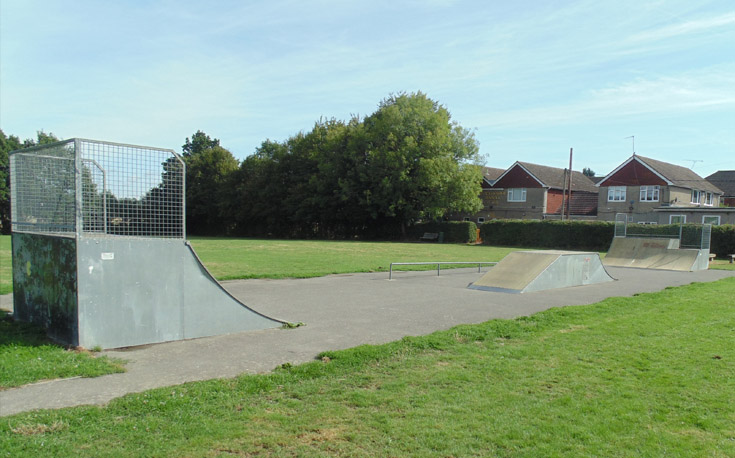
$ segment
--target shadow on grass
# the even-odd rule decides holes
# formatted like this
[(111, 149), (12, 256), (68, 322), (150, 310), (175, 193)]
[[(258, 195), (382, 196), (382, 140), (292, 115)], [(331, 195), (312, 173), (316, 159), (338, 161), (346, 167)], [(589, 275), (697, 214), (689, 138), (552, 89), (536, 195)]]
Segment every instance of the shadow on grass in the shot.
[(0, 311), (0, 346), (8, 345), (29, 346), (58, 345), (61, 349), (63, 347), (55, 343), (48, 338), (44, 329), (39, 326), (34, 324), (15, 321), (11, 313)]

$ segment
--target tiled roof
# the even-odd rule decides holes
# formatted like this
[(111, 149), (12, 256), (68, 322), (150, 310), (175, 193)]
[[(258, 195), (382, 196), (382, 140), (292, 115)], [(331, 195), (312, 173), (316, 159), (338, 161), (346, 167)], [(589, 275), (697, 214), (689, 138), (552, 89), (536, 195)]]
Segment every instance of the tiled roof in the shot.
[(647, 165), (676, 186), (691, 189), (707, 191), (717, 193), (723, 192), (716, 186), (704, 179), (688, 168), (649, 158), (638, 155), (634, 156), (642, 162)]
[(483, 167), (483, 176), (492, 183), (493, 182), (499, 178), (505, 171), (504, 169), (489, 167)]
[[(532, 174), (541, 182), (546, 186), (556, 189), (564, 189), (565, 169), (558, 168), (523, 162), (517, 162)], [(572, 171), (572, 191), (586, 191), (598, 194), (599, 190), (589, 178), (580, 172)]]
[(719, 171), (705, 178), (708, 182), (714, 185), (724, 192), (724, 196), (729, 197), (735, 196), (735, 170), (722, 170), (724, 171)]

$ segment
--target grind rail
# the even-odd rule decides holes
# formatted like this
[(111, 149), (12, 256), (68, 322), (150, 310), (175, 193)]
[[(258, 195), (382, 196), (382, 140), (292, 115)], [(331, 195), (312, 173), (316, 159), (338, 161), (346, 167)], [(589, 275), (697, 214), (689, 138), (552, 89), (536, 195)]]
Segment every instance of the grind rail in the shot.
[(440, 274), (441, 265), (478, 265), (478, 272), (481, 272), (481, 265), (496, 265), (497, 262), (441, 262), (432, 261), (434, 262), (396, 262), (390, 264), (389, 276), (389, 280), (392, 280), (393, 266), (404, 265), (402, 266), (415, 265), (437, 265), (437, 276), (441, 275)]

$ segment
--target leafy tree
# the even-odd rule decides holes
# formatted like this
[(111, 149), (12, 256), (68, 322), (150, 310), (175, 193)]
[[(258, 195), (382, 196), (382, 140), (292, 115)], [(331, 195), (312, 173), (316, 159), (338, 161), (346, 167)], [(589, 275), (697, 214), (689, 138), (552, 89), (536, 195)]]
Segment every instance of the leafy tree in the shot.
[(231, 224), (225, 216), (224, 211), (228, 203), (227, 195), (231, 176), (238, 168), (238, 162), (228, 150), (216, 145), (188, 155), (186, 162), (187, 167), (186, 174), (186, 217), (188, 231), (195, 234), (206, 234), (210, 235), (227, 233), (231, 228)]
[(182, 147), (184, 159), (188, 159), (190, 157), (195, 156), (210, 148), (220, 146), (220, 140), (215, 138), (213, 139), (203, 132), (199, 130), (192, 136), (191, 141), (187, 136), (185, 143)]
[(365, 119), (366, 139), (362, 153), (364, 158), (360, 201), (369, 211), (372, 219), (393, 219), (399, 224), (404, 235), (406, 226), (420, 220), (435, 220), (450, 212), (477, 212), (481, 207), (480, 194), (482, 177), (479, 162), (479, 147), (472, 133), (452, 121), (449, 113), (445, 108), (422, 93), (402, 94), (389, 97), (381, 103), (377, 112)]
[(595, 172), (591, 169), (587, 167), (584, 167), (582, 171), (583, 175), (590, 177), (595, 177)]

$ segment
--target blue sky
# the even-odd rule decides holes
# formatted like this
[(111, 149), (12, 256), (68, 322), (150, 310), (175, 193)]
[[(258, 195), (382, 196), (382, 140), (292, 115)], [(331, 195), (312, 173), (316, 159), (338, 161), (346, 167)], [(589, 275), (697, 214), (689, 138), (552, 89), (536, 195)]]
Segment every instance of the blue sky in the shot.
[(240, 160), (249, 155), (266, 139), (282, 141), (300, 131), (309, 131), (320, 117), (342, 119), (374, 112), (379, 102), (392, 93), (422, 91), (448, 108), (454, 120), (474, 131), (487, 165), (504, 169), (517, 160), (559, 167), (567, 167), (569, 148), (574, 147), (574, 169), (589, 167), (603, 176), (633, 154), (631, 134), (638, 154), (689, 167), (702, 176), (724, 169), (735, 169), (735, 4), (731, 1), (629, 1), (625, 0), (492, 2), (451, 0), (394, 1), (170, 1), (0, 0), (0, 127), (8, 136), (33, 137), (39, 128), (63, 138), (80, 137), (181, 150), (184, 140), (199, 129), (216, 138)]

